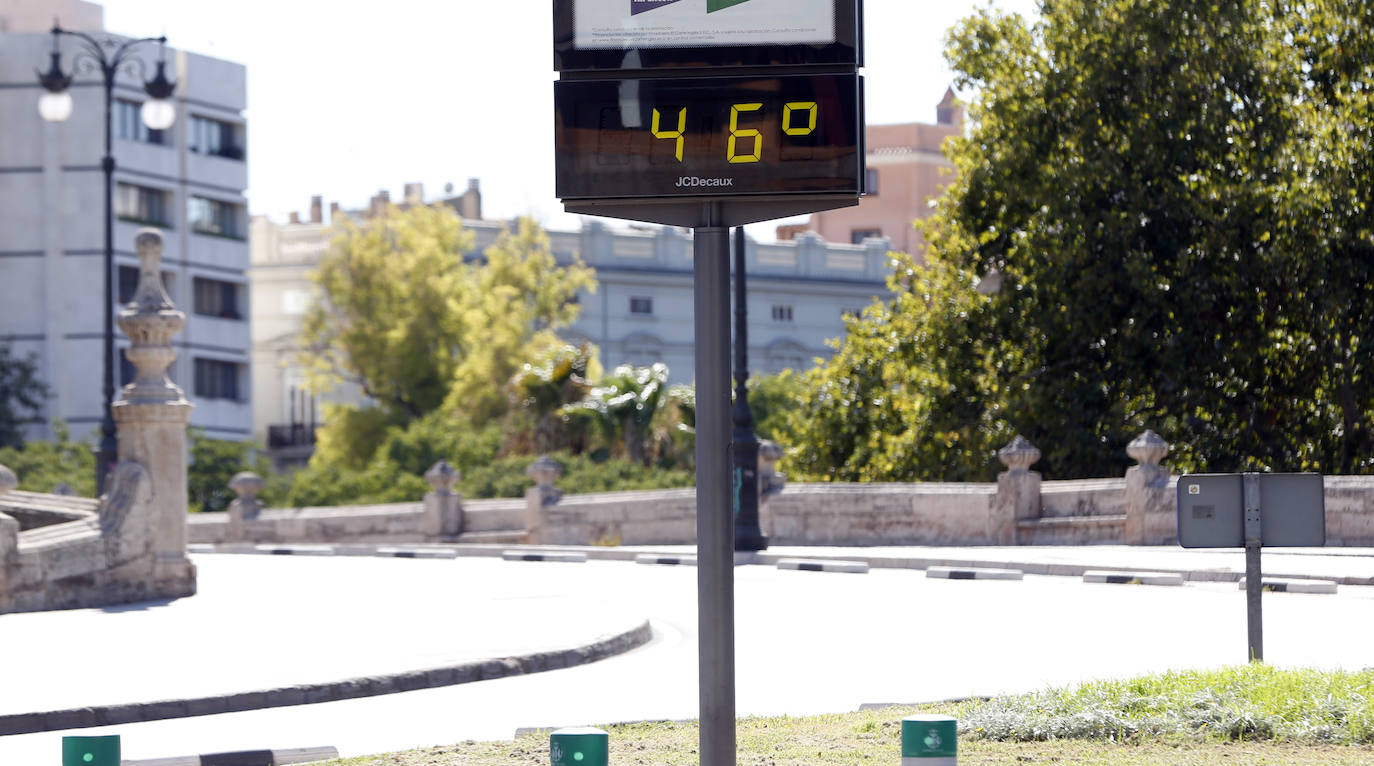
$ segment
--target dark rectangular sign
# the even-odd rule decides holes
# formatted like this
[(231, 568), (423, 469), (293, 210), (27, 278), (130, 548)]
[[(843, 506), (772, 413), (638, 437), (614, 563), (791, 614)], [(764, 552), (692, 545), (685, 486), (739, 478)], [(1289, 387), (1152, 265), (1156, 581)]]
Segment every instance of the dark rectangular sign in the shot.
[[(1179, 478), (1177, 488), (1179, 543), (1184, 548), (1245, 547), (1245, 517), (1244, 474), (1189, 474)], [(1321, 474), (1257, 474), (1258, 494), (1261, 511), (1261, 544), (1265, 547), (1319, 547), (1325, 545), (1324, 483)]]
[(555, 71), (614, 70), (832, 65), (856, 67), (862, 65), (861, 10), (860, 0), (553, 0)]
[(862, 172), (859, 78), (855, 73), (750, 77), (689, 77), (555, 82), (557, 196), (565, 200), (694, 196), (728, 197), (752, 195), (860, 193)]

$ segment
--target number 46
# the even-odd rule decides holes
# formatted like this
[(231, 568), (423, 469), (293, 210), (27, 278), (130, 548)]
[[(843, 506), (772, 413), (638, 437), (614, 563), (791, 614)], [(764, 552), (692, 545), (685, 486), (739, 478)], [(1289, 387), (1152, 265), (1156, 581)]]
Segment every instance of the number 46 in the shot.
[[(729, 127), (730, 135), (727, 147), (727, 159), (731, 164), (759, 162), (762, 158), (762, 138), (760, 129), (740, 128), (739, 121), (741, 113), (761, 110), (764, 105), (760, 102), (732, 104)], [(818, 105), (813, 102), (791, 102), (784, 105), (782, 129), (787, 136), (804, 136), (814, 132), (817, 124)], [(675, 129), (665, 129), (662, 124), (662, 117), (657, 107), (652, 110), (651, 132), (655, 138), (675, 140), (675, 158), (683, 162), (687, 108), (678, 111)], [(803, 111), (807, 114), (805, 126), (793, 126), (793, 112)], [(740, 153), (739, 148), (739, 139), (749, 139), (752, 150), (748, 153)]]

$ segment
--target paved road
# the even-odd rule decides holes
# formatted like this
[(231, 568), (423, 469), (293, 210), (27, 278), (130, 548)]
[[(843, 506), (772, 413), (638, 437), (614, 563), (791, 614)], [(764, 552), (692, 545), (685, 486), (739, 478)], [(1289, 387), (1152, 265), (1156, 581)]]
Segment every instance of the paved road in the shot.
[[(495, 588), (504, 602), (528, 607), (522, 619), (505, 627), (499, 619), (467, 620), (461, 634), (502, 646), (505, 638), (551, 637), (579, 624), (577, 616), (552, 606), (562, 601), (600, 604), (605, 614), (651, 618), (657, 638), (645, 648), (593, 665), (529, 676), (360, 700), (87, 730), (123, 734), (126, 757), (147, 758), (226, 750), (335, 744), (346, 755), (511, 735), (516, 727), (572, 725), (652, 718), (692, 718), (697, 714), (695, 569), (600, 561), (583, 564), (546, 564), (473, 559), (439, 561), (198, 556), (206, 586), (230, 571), (238, 579), (262, 578), (250, 596), (269, 615), (292, 611), (276, 598), (288, 579), (306, 577), (323, 600), (353, 593), (353, 606), (324, 625), (281, 624), (262, 629), (259, 642), (220, 641), (212, 623), (176, 635), (195, 646), (199, 661), (175, 665), (163, 675), (188, 677), (212, 669), (221, 674), (279, 664), (280, 653), (334, 652), (355, 631), (368, 632), (370, 645), (406, 651), (418, 637), (411, 616), (454, 609), (461, 592)], [(787, 571), (744, 566), (736, 571), (738, 707), (741, 714), (802, 713), (853, 710), (863, 703), (917, 701), (1036, 688), (1084, 679), (1234, 663), (1245, 656), (1244, 598), (1234, 584), (1198, 584), (1180, 588), (1083, 584), (1075, 578), (1029, 576), (1022, 582), (933, 580), (916, 570), (875, 570), (865, 575)], [(1374, 587), (1342, 586), (1339, 596), (1268, 594), (1265, 598), (1267, 657), (1275, 664), (1357, 668), (1374, 664)], [(0, 764), (54, 762), (61, 734), (52, 733), (0, 738)], [(117, 616), (87, 609), (72, 624), (96, 652)], [(412, 594), (404, 608), (384, 609), (362, 592), (390, 593), (394, 587)], [(52, 684), (85, 683), (58, 663)], [(6, 708), (15, 708), (10, 695), (29, 693), (6, 684), (0, 691)]]

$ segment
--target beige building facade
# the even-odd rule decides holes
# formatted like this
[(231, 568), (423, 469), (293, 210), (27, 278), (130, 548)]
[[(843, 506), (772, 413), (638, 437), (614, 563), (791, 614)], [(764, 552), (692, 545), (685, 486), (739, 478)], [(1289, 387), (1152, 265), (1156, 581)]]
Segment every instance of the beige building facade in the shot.
[(896, 250), (915, 253), (923, 250), (923, 243), (912, 222), (930, 215), (930, 200), (939, 196), (953, 179), (953, 165), (941, 151), (946, 139), (963, 134), (964, 112), (951, 88), (937, 106), (935, 124), (917, 123), (868, 126), (866, 131), (867, 193), (858, 206), (814, 214), (807, 224), (779, 227), (779, 239), (790, 238), (800, 231), (814, 231), (828, 242), (859, 244), (870, 238), (887, 238)]

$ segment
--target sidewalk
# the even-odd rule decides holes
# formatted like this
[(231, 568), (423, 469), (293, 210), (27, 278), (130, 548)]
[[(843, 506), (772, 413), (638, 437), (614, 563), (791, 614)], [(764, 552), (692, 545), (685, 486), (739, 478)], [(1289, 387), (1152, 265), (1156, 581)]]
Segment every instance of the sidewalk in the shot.
[(200, 593), (190, 598), (106, 608), (0, 615), (0, 633), (11, 650), (0, 689), (0, 735), (317, 702), (453, 684), (574, 665), (626, 651), (650, 640), (646, 620), (594, 595), (569, 594), (551, 586), (546, 597), (532, 598), (501, 580), (498, 561), (480, 583), (458, 577), (453, 562), (366, 558), (332, 559), (267, 556), (196, 556)]

